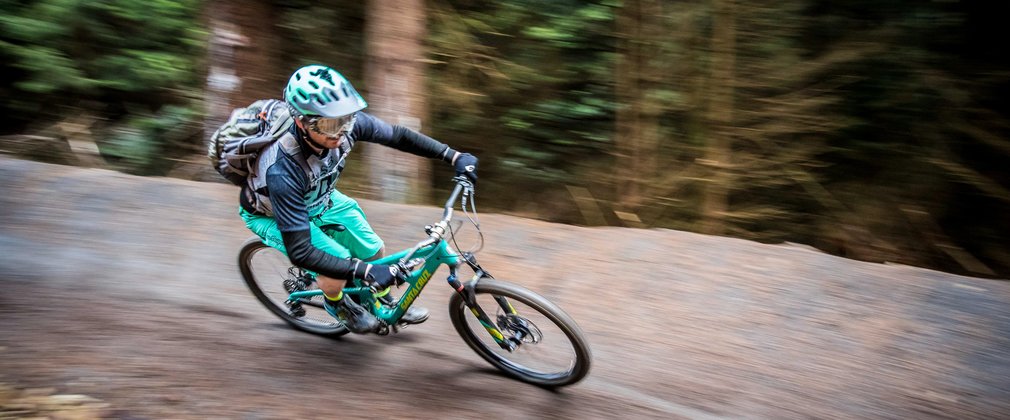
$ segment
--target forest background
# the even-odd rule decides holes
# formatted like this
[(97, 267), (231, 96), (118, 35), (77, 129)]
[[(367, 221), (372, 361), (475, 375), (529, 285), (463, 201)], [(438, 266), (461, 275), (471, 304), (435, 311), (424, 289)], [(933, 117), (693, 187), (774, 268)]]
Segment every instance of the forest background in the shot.
[[(391, 0), (333, 1), (0, 0), (0, 98), (0, 151), (51, 162), (112, 168), (135, 174), (216, 180), (204, 155), (206, 138), (232, 111), (259, 98), (278, 98), (288, 75), (303, 64), (325, 63), (343, 72), (370, 103), (369, 111), (391, 122), (414, 128), (481, 158), (478, 205), (487, 210), (579, 225), (677, 229), (770, 242), (796, 242), (849, 258), (901, 263), (984, 277), (1010, 277), (1010, 180), (1006, 168), (1010, 152), (1008, 108), (1010, 64), (1003, 45), (1010, 36), (1001, 5), (967, 1), (686, 0), (538, 1)], [(354, 196), (400, 202), (435, 203), (444, 198), (449, 168), (367, 144), (341, 181), (341, 189)]]

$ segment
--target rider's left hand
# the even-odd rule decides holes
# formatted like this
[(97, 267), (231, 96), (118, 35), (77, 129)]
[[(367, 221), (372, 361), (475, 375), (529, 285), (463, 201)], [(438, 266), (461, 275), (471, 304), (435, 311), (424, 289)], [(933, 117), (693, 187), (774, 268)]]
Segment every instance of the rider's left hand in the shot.
[(477, 178), (477, 171), (478, 159), (470, 153), (461, 153), (452, 161), (457, 175), (464, 175), (472, 182), (476, 182)]
[(398, 283), (405, 274), (398, 265), (369, 264), (366, 273), (362, 278), (367, 282), (376, 286), (377, 290), (381, 290)]

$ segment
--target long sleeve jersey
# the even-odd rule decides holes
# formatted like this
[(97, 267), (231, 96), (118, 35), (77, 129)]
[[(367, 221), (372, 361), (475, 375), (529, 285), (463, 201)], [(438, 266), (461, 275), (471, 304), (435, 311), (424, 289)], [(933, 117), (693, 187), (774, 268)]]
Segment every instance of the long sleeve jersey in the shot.
[(329, 203), (329, 198), (345, 165), (346, 157), (358, 141), (377, 143), (420, 156), (450, 161), (455, 152), (448, 146), (422, 134), (398, 125), (391, 125), (367, 113), (359, 112), (352, 130), (347, 134), (339, 147), (316, 154), (294, 124), (291, 131), (263, 151), (257, 159), (255, 171), (243, 189), (241, 199), (242, 206), (251, 212), (274, 217), (281, 234), (289, 257), (294, 265), (334, 278), (348, 279), (357, 274), (353, 272), (357, 261), (333, 256), (312, 245), (310, 233), (310, 218), (326, 210)]

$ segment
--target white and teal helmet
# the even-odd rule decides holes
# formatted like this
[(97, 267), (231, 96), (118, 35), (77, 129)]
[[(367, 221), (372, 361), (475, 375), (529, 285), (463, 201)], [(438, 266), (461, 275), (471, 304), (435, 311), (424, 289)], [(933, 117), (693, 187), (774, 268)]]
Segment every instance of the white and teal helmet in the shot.
[(328, 118), (335, 118), (350, 115), (367, 107), (367, 103), (348, 81), (338, 72), (329, 67), (320, 65), (310, 65), (298, 69), (290, 78), (284, 92), (284, 99), (294, 110), (305, 116), (320, 116)]

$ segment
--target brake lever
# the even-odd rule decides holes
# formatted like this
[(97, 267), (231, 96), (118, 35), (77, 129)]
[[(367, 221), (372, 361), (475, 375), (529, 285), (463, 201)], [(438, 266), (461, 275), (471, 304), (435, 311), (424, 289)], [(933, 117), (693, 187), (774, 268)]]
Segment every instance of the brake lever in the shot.
[(465, 191), (469, 192), (473, 190), (474, 186), (473, 182), (469, 180), (466, 176), (460, 175), (453, 178), (453, 181), (463, 186)]
[(395, 280), (394, 284), (398, 287), (406, 282), (409, 272), (407, 266), (403, 263), (396, 263), (395, 265), (397, 268), (397, 272), (395, 275)]

